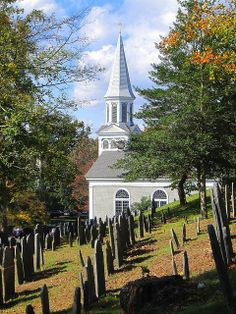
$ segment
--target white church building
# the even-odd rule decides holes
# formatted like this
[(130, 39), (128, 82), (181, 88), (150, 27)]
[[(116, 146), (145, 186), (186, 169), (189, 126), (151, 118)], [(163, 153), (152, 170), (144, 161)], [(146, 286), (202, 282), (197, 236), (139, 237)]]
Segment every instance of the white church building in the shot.
[(167, 179), (161, 178), (155, 181), (142, 180), (133, 182), (126, 182), (122, 177), (122, 169), (116, 169), (111, 167), (120, 159), (124, 157), (123, 148), (131, 133), (141, 133), (139, 126), (134, 124), (133, 119), (133, 108), (135, 96), (132, 90), (125, 54), (121, 33), (119, 36), (115, 56), (108, 89), (104, 97), (105, 101), (106, 111), (105, 124), (101, 126), (97, 132), (98, 138), (98, 158), (94, 163), (86, 175), (86, 178), (89, 183), (89, 218), (93, 220), (94, 216), (104, 218), (106, 216), (111, 217), (130, 207), (131, 208), (133, 203), (140, 201), (142, 197), (147, 197), (155, 201), (156, 207), (158, 207), (178, 199), (178, 195), (177, 190), (171, 190), (170, 186), (171, 181)]

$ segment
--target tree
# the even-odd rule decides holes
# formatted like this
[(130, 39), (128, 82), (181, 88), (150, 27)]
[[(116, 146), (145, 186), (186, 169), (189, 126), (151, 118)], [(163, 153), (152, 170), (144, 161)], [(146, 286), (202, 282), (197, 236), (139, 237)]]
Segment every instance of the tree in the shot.
[(72, 188), (72, 196), (76, 202), (77, 207), (80, 211), (88, 209), (88, 203), (89, 199), (88, 190), (88, 184), (85, 178), (85, 175), (91, 167), (97, 157), (97, 141), (91, 138), (89, 138), (89, 134), (90, 130), (88, 129), (83, 136), (82, 135), (71, 155), (71, 160), (75, 165), (77, 170), (77, 174), (71, 186)]
[[(188, 0), (186, 1), (179, 1), (180, 7), (173, 27), (165, 38), (157, 45), (160, 53), (160, 64), (154, 64), (150, 76), (155, 85), (150, 89), (138, 89), (139, 93), (149, 102), (141, 108), (138, 117), (145, 121), (147, 128), (144, 134), (132, 136), (128, 149), (128, 156), (124, 166), (129, 170), (128, 177), (135, 173), (134, 167), (138, 167), (140, 176), (154, 178), (164, 174), (175, 180), (178, 178), (180, 183), (187, 177), (197, 178), (200, 196), (200, 209), (203, 217), (207, 217), (206, 202), (206, 177), (216, 176), (235, 165), (232, 157), (235, 153), (235, 91), (235, 80), (230, 69), (234, 58), (235, 36), (232, 36), (235, 23), (235, 7), (231, 6), (228, 10), (226, 5), (216, 5), (217, 1), (202, 1)], [(219, 56), (222, 51), (224, 46), (224, 54), (231, 56), (227, 58), (218, 58), (219, 66), (213, 67), (212, 59), (208, 57), (204, 63), (204, 52), (216, 49)], [(222, 32), (225, 28), (216, 24), (227, 19), (227, 27), (230, 27), (230, 32), (224, 31), (220, 43), (217, 43), (217, 34)], [(218, 80), (215, 74), (220, 70), (220, 59), (224, 64), (224, 69)], [(209, 31), (209, 25), (215, 30)], [(195, 58), (198, 54), (200, 59)], [(128, 162), (131, 158), (132, 162)]]
[(16, 0), (1, 0), (0, 5), (0, 43), (1, 47), (0, 62), (0, 143), (1, 147), (0, 158), (0, 204), (3, 215), (3, 219), (6, 223), (6, 212), (10, 205), (13, 195), (17, 190), (21, 191), (29, 188), (34, 189), (34, 180), (38, 173), (35, 161), (40, 158), (42, 147), (38, 147), (38, 139), (33, 138), (31, 133), (46, 115), (50, 115), (57, 110), (74, 106), (75, 102), (69, 96), (70, 91), (68, 86), (70, 83), (88, 80), (94, 77), (99, 68), (86, 66), (82, 60), (83, 50), (88, 42), (86, 38), (81, 38), (81, 29), (86, 11), (70, 17), (58, 19), (53, 15), (49, 16), (40, 11), (33, 11), (26, 16), (22, 10), (18, 8)]

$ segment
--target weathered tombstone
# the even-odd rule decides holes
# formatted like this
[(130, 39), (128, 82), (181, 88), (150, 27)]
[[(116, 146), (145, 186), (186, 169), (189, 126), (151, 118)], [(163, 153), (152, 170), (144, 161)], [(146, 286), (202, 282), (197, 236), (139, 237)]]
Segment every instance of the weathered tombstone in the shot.
[(151, 234), (152, 224), (151, 217), (150, 213), (148, 216), (147, 225), (148, 229), (147, 232)]
[(52, 251), (55, 251), (56, 250), (55, 239), (53, 237), (52, 242)]
[(79, 239), (79, 245), (84, 245), (85, 243), (85, 237), (84, 226), (81, 220), (81, 217), (78, 217), (77, 222), (77, 232)]
[(169, 241), (170, 244), (170, 248), (172, 258), (173, 257), (175, 253), (173, 243), (171, 239), (170, 238), (170, 243)]
[(106, 240), (106, 250), (105, 248), (106, 256), (106, 264), (107, 272), (108, 276), (112, 274), (114, 271), (113, 259), (112, 254), (111, 247), (108, 240), (107, 242)]
[(81, 250), (80, 249), (78, 253), (81, 266), (84, 267), (84, 261)]
[(186, 235), (186, 224), (183, 224), (182, 231), (182, 240), (183, 246), (184, 244), (187, 240)]
[(179, 249), (179, 242), (176, 234), (173, 228), (171, 228), (171, 233), (172, 239), (173, 239), (177, 249)]
[(73, 239), (72, 234), (73, 233), (69, 232), (69, 246), (72, 247), (73, 245)]
[(80, 287), (77, 287), (75, 290), (73, 303), (72, 308), (72, 314), (81, 314), (81, 291)]
[(54, 230), (54, 235), (55, 245), (56, 247), (60, 246), (61, 240), (60, 235), (60, 231), (59, 227), (56, 227)]
[(86, 280), (85, 279), (83, 287), (82, 300), (83, 310), (86, 311), (89, 309), (89, 290), (88, 281)]
[(227, 309), (229, 314), (234, 313), (233, 308), (234, 304), (232, 288), (230, 284), (226, 266), (222, 258), (220, 247), (216, 235), (213, 225), (208, 225), (208, 232), (210, 240), (213, 255), (218, 275), (221, 285), (223, 293), (225, 298)]
[(14, 298), (15, 292), (15, 273), (14, 256), (14, 252), (13, 248), (7, 247), (4, 248), (3, 257), (2, 269), (3, 271), (3, 280), (4, 294), (4, 298), (5, 302), (6, 302), (11, 299)]
[(48, 289), (46, 285), (44, 285), (41, 290), (40, 294), (42, 310), (42, 314), (50, 314), (49, 301)]
[(145, 215), (143, 215), (143, 220), (144, 224), (145, 232), (148, 232), (148, 225), (147, 220)]
[(90, 230), (91, 234), (91, 247), (94, 248), (94, 246), (96, 239), (98, 235), (98, 233), (95, 225), (92, 225)]
[(122, 264), (123, 259), (123, 255), (121, 250), (120, 241), (120, 232), (118, 223), (115, 223), (114, 228), (114, 237), (115, 253), (115, 257), (118, 269), (119, 268), (120, 268)]
[(27, 255), (28, 263), (27, 261), (28, 273), (28, 281), (31, 281), (34, 271), (34, 262), (33, 258), (34, 250), (34, 238), (33, 234), (28, 234), (26, 238), (27, 250)]
[(86, 260), (85, 273), (86, 279), (88, 283), (89, 293), (89, 302), (90, 304), (95, 301), (96, 301), (97, 297), (96, 299), (95, 283), (94, 276), (94, 272), (91, 260), (89, 256), (87, 256)]
[(172, 259), (172, 269), (173, 275), (178, 275), (178, 273), (176, 263), (173, 257)]
[(136, 245), (135, 244), (135, 240), (134, 225), (134, 220), (133, 215), (130, 215), (128, 218), (128, 222), (130, 237), (130, 241), (132, 246)]
[(186, 251), (184, 251), (183, 258), (183, 275), (186, 280), (189, 280), (190, 276), (189, 267), (188, 256)]
[(51, 250), (52, 248), (52, 238), (50, 234), (48, 234), (50, 233), (46, 234), (45, 239), (45, 249), (47, 250)]
[(26, 314), (35, 314), (33, 307), (30, 303), (29, 305), (26, 306)]
[(16, 245), (16, 238), (12, 236), (8, 238), (9, 246), (12, 247)]
[(95, 271), (95, 279), (96, 295), (98, 298), (103, 295), (105, 294), (105, 281), (104, 266), (104, 262), (102, 248), (101, 244), (99, 240), (96, 240), (95, 245), (94, 263)]
[(144, 237), (143, 222), (143, 215), (144, 214), (140, 213), (138, 221), (139, 233), (139, 238), (143, 238)]
[(41, 247), (40, 241), (40, 237), (39, 233), (35, 233), (34, 240), (34, 250), (35, 254), (34, 255), (34, 260), (35, 270), (39, 270), (41, 265), (41, 254), (40, 245)]
[(20, 250), (20, 246), (18, 242), (15, 248), (15, 261), (17, 274), (18, 284), (23, 284), (24, 278), (23, 267), (23, 263)]
[(109, 217), (108, 224), (109, 233), (111, 245), (112, 255), (114, 259), (115, 256), (115, 250), (114, 237), (114, 233), (113, 228), (112, 221)]
[(228, 184), (225, 184), (225, 205), (226, 213), (228, 221), (230, 221), (230, 202), (229, 193)]

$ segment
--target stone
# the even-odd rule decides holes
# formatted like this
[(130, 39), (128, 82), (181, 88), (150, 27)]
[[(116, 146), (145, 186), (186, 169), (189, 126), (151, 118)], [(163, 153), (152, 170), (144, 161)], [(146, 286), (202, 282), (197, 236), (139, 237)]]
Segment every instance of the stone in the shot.
[(133, 215), (130, 215), (128, 218), (128, 223), (130, 238), (131, 245), (134, 246), (135, 244), (135, 239), (134, 224), (134, 219)]
[(140, 213), (138, 221), (139, 234), (139, 238), (143, 238), (144, 237), (143, 222), (143, 215), (144, 214)]
[(231, 202), (232, 206), (233, 218), (236, 218), (236, 206), (235, 197), (235, 193), (234, 182), (232, 182), (232, 187), (231, 191), (232, 189), (231, 196)]
[(92, 259), (88, 256), (87, 255), (86, 262), (85, 271), (86, 281), (88, 282), (89, 296), (89, 302), (90, 304), (97, 300), (95, 286), (94, 271), (93, 266), (91, 260)]
[(118, 223), (115, 223), (114, 228), (114, 237), (115, 253), (115, 257), (118, 269), (119, 268), (122, 266), (123, 260), (123, 254), (121, 249), (120, 240), (120, 232)]
[(28, 234), (26, 238), (27, 250), (27, 256), (28, 260), (27, 264), (28, 270), (28, 281), (31, 281), (33, 276), (34, 270), (34, 262), (33, 258), (34, 250), (34, 238), (33, 234)]
[(176, 234), (173, 228), (171, 228), (171, 235), (177, 249), (179, 249), (179, 242)]
[(106, 264), (107, 274), (108, 276), (112, 274), (113, 272), (114, 274), (114, 269), (113, 260), (111, 247), (109, 241), (106, 241), (106, 250), (105, 248), (106, 256)]
[(48, 234), (50, 233), (46, 234), (45, 239), (45, 249), (47, 250), (51, 250), (52, 248), (52, 238), (50, 234)]
[(84, 267), (85, 266), (84, 261), (81, 250), (80, 249), (78, 253), (81, 266)]
[(95, 281), (96, 295), (98, 298), (105, 294), (105, 282), (104, 265), (104, 261), (102, 248), (101, 243), (99, 240), (96, 240), (95, 243), (94, 263), (95, 277)]
[(14, 256), (14, 252), (13, 248), (11, 248), (7, 246), (7, 247), (4, 248), (3, 257), (2, 269), (3, 273), (3, 279), (4, 295), (4, 299), (6, 303), (9, 300), (14, 298), (15, 294), (15, 273)]
[(10, 248), (11, 247), (15, 246), (17, 241), (16, 242), (16, 238), (14, 237), (9, 237), (8, 240)]
[(26, 314), (35, 314), (34, 310), (31, 304), (30, 304), (26, 306)]
[(49, 301), (48, 289), (46, 285), (44, 285), (41, 290), (40, 294), (42, 310), (42, 314), (50, 314)]
[(108, 225), (110, 240), (112, 253), (113, 259), (115, 256), (115, 249), (114, 238), (114, 234), (112, 221), (109, 217), (108, 224)]
[(172, 258), (173, 257), (175, 253), (173, 243), (171, 239), (170, 238), (170, 243), (169, 241), (170, 244), (170, 248)]
[(176, 263), (173, 257), (172, 258), (172, 267), (173, 275), (178, 275), (178, 273)]
[(72, 308), (72, 314), (81, 314), (81, 291), (80, 287), (77, 287), (75, 290), (73, 303)]
[(187, 240), (186, 235), (186, 224), (183, 224), (182, 231), (182, 240), (183, 246), (184, 244)]
[(189, 267), (188, 256), (186, 251), (184, 251), (183, 258), (183, 277), (187, 280), (189, 280), (190, 276)]
[(69, 238), (68, 236), (69, 240), (69, 246), (72, 247), (73, 245), (73, 237), (71, 232), (69, 232)]
[(24, 278), (23, 263), (21, 255), (20, 246), (18, 242), (15, 248), (15, 260), (17, 276), (18, 283), (19, 285), (23, 284), (24, 280)]
[(4, 305), (3, 304), (3, 284), (2, 275), (2, 271), (0, 267), (0, 306)]
[(150, 235), (152, 231), (152, 221), (150, 213), (148, 216), (147, 223), (147, 231)]
[(34, 262), (35, 270), (39, 270), (41, 266), (41, 248), (40, 237), (39, 233), (36, 233), (34, 239), (34, 252), (35, 250), (34, 258)]
[(94, 245), (98, 235), (97, 229), (95, 225), (92, 225), (90, 230), (91, 236), (91, 247), (94, 248)]
[(86, 311), (88, 310), (90, 305), (89, 302), (89, 290), (88, 281), (86, 280), (85, 279), (83, 287), (82, 300), (83, 310)]
[(198, 236), (201, 232), (200, 221), (200, 217), (197, 217), (196, 226), (196, 232)]

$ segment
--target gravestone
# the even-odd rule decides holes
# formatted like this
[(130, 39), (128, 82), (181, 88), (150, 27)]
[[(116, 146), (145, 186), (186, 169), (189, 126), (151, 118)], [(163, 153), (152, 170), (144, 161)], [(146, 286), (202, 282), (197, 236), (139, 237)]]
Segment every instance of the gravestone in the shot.
[(69, 232), (69, 238), (68, 236), (69, 240), (69, 246), (72, 247), (73, 245), (73, 239), (72, 232)]
[(144, 237), (143, 222), (143, 215), (141, 212), (138, 219), (139, 234), (139, 238), (143, 238)]
[(50, 314), (49, 301), (48, 289), (46, 285), (44, 285), (41, 290), (40, 294), (42, 310), (42, 314)]
[(184, 251), (183, 258), (183, 275), (186, 280), (189, 280), (190, 276), (189, 267), (188, 256), (186, 251)]
[(130, 240), (132, 246), (136, 245), (135, 244), (135, 240), (134, 225), (134, 219), (133, 215), (130, 215), (128, 218), (128, 224), (129, 228)]
[(98, 233), (95, 225), (92, 225), (90, 230), (91, 234), (91, 247), (94, 248), (94, 245), (98, 235)]
[(0, 267), (0, 306), (3, 305), (3, 284), (2, 275), (2, 271)]
[(84, 267), (84, 262), (81, 250), (80, 249), (78, 253), (81, 266)]
[(34, 240), (34, 252), (35, 252), (34, 256), (35, 270), (39, 270), (41, 266), (41, 254), (40, 245), (41, 247), (40, 241), (40, 237), (39, 233), (35, 233)]
[(89, 302), (89, 290), (88, 281), (86, 280), (85, 279), (83, 287), (82, 300), (83, 310), (86, 311), (88, 310), (90, 305)]
[(80, 287), (77, 287), (75, 290), (73, 303), (72, 308), (72, 314), (81, 314), (81, 291)]
[(26, 306), (26, 314), (35, 314), (34, 310), (31, 304), (30, 304)]
[(101, 244), (99, 240), (96, 240), (95, 243), (94, 263), (95, 271), (95, 279), (96, 295), (98, 298), (103, 295), (105, 294), (105, 283), (104, 264), (103, 253)]
[(15, 292), (15, 273), (14, 256), (14, 252), (13, 248), (7, 247), (4, 248), (3, 257), (3, 261), (2, 265), (3, 277), (4, 297), (5, 302), (7, 302), (9, 300), (14, 298)]
[(91, 260), (89, 256), (87, 256), (86, 260), (85, 273), (86, 279), (88, 283), (89, 295), (89, 302), (90, 304), (95, 301), (97, 300), (96, 295), (95, 284), (94, 273), (93, 266)]
[(173, 257), (172, 258), (172, 269), (173, 275), (178, 275), (178, 273), (176, 263)]
[(123, 260), (123, 254), (121, 250), (120, 241), (120, 232), (118, 223), (115, 223), (114, 228), (114, 237), (115, 253), (115, 257), (118, 269), (119, 268), (120, 268), (122, 264)]
[(48, 234), (50, 233), (46, 234), (45, 239), (45, 249), (47, 250), (51, 250), (52, 248), (52, 238), (50, 234)]
[(17, 275), (18, 283), (19, 285), (23, 284), (24, 280), (23, 263), (20, 250), (20, 246), (18, 242), (15, 248), (15, 260)]
[(108, 222), (108, 226), (110, 239), (112, 254), (113, 258), (115, 257), (115, 251), (114, 238), (114, 234), (112, 222), (111, 218), (109, 218)]
[(170, 242), (170, 248), (172, 258), (173, 257), (175, 253), (173, 243), (171, 238), (170, 240), (169, 244)]
[(182, 244), (183, 244), (187, 241), (186, 234), (186, 226), (187, 225), (183, 224), (182, 231)]
[(171, 235), (177, 249), (179, 249), (179, 242), (176, 234), (173, 228), (171, 228)]
[(151, 234), (152, 224), (151, 216), (149, 213), (147, 221), (147, 230), (148, 228), (147, 232)]
[(106, 241), (106, 250), (105, 248), (106, 256), (106, 264), (107, 272), (108, 276), (112, 274), (114, 271), (113, 259), (112, 254), (111, 245), (110, 247), (109, 241)]
[(28, 280), (31, 282), (34, 271), (34, 262), (33, 258), (34, 250), (34, 238), (33, 234), (28, 234), (26, 238), (27, 250), (27, 259), (28, 257), (27, 267), (29, 268), (28, 271), (29, 277), (28, 275)]

